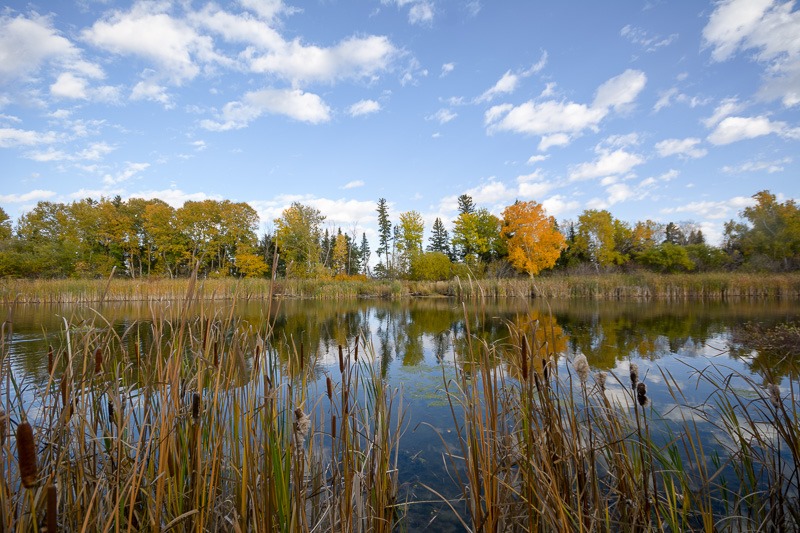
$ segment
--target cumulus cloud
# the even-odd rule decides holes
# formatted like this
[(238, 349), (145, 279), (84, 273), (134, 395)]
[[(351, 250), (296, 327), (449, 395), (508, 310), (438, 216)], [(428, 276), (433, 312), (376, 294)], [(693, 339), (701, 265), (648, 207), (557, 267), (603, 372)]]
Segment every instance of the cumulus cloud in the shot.
[(597, 90), (593, 103), (589, 105), (575, 102), (549, 100), (540, 102), (529, 101), (517, 106), (502, 104), (491, 107), (485, 114), (485, 122), (488, 132), (508, 131), (517, 133), (543, 136), (539, 146), (540, 150), (567, 144), (572, 138), (587, 129), (596, 130), (601, 122), (612, 110), (619, 111), (624, 110), (634, 102), (646, 83), (646, 77), (642, 71), (628, 70), (623, 73), (604, 82)]
[(62, 137), (52, 131), (44, 132), (11, 128), (0, 128), (0, 148), (7, 148), (19, 146), (30, 146), (40, 144), (47, 144), (57, 142)]
[(0, 194), (0, 202), (5, 203), (21, 203), (48, 200), (57, 194), (53, 191), (37, 189), (26, 193), (18, 194)]
[(718, 220), (723, 219), (727, 219), (737, 212), (749, 206), (755, 205), (755, 200), (750, 197), (745, 197), (737, 196), (728, 200), (718, 201), (709, 201), (691, 202), (687, 204), (675, 207), (665, 208), (661, 209), (662, 214), (672, 215), (677, 214), (688, 214), (703, 218)]
[(627, 173), (637, 166), (642, 164), (645, 160), (640, 156), (621, 148), (613, 151), (603, 150), (598, 150), (600, 156), (594, 161), (580, 164), (573, 167), (569, 173), (569, 181), (577, 181), (591, 179), (599, 177), (614, 176)]
[(381, 107), (380, 103), (374, 100), (362, 100), (351, 105), (348, 109), (348, 112), (352, 117), (370, 114), (380, 111)]
[(795, 10), (793, 1), (782, 2), (774, 0), (725, 0), (716, 4), (703, 31), (703, 41), (705, 46), (712, 49), (711, 56), (716, 61), (726, 61), (739, 52), (753, 52), (748, 57), (765, 65), (764, 82), (758, 93), (765, 99), (780, 99), (785, 106), (794, 106), (800, 104), (800, 40), (796, 39), (800, 32), (800, 11)]
[(113, 185), (121, 183), (128, 180), (150, 167), (150, 163), (140, 163), (126, 162), (124, 168), (115, 174), (106, 174), (103, 178), (103, 183), (107, 185)]
[[(155, 199), (160, 199), (175, 208), (182, 207), (187, 201), (220, 200), (224, 199), (218, 195), (209, 195), (203, 192), (189, 193), (177, 188), (170, 188), (161, 190), (147, 189), (128, 194), (126, 198), (141, 198), (146, 200)], [(78, 191), (76, 198), (94, 197), (104, 195), (108, 196), (108, 191), (102, 191), (98, 194), (92, 194), (86, 191)]]
[(765, 116), (749, 117), (741, 117), (736, 116), (724, 118), (715, 129), (707, 138), (710, 143), (717, 145), (724, 145), (743, 140), (750, 139), (774, 133), (781, 133), (786, 127), (785, 123), (781, 122), (774, 122)]
[(723, 99), (717, 106), (711, 116), (701, 120), (706, 127), (711, 128), (715, 126), (725, 118), (738, 112), (744, 109), (745, 106), (736, 99), (732, 97)]
[(707, 154), (707, 150), (698, 146), (702, 141), (697, 138), (687, 138), (683, 139), (667, 139), (656, 143), (655, 147), (658, 153), (662, 157), (667, 157), (672, 155), (676, 155), (682, 158), (686, 158), (695, 159), (703, 157)]
[(452, 72), (455, 68), (455, 63), (449, 62), (451, 63), (446, 63), (442, 65), (441, 73), (440, 77), (443, 77), (447, 75)]
[(96, 142), (91, 144), (84, 149), (74, 153), (69, 153), (62, 150), (57, 150), (50, 148), (44, 151), (32, 151), (25, 154), (25, 157), (40, 162), (67, 161), (97, 161), (101, 160), (108, 154), (115, 150), (114, 147), (105, 142)]
[(243, 128), (264, 114), (280, 114), (302, 122), (314, 124), (330, 121), (330, 109), (318, 95), (298, 90), (263, 89), (263, 90), (246, 93), (241, 101), (230, 102), (225, 105), (217, 120), (204, 120), (199, 124), (206, 129), (213, 131), (224, 131)]

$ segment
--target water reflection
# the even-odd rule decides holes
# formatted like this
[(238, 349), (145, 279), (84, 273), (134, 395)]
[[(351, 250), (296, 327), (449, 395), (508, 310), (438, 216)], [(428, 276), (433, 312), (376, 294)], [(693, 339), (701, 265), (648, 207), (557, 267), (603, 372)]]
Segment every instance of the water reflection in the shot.
[[(730, 331), (746, 322), (772, 325), (799, 319), (800, 306), (793, 302), (645, 302), (542, 302), (517, 299), (465, 304), (446, 299), (422, 299), (402, 302), (370, 301), (350, 301), (344, 302), (292, 300), (268, 307), (264, 302), (244, 302), (233, 307), (217, 304), (199, 304), (185, 315), (188, 322), (202, 315), (208, 323), (197, 325), (199, 331), (213, 327), (229, 316), (235, 316), (239, 325), (264, 335), (272, 324), (271, 348), (284, 360), (302, 344), (306, 355), (315, 357), (322, 367), (336, 363), (338, 345), (353, 346), (356, 335), (371, 340), (385, 376), (393, 369), (433, 365), (449, 358), (464, 359), (469, 343), (510, 344), (509, 324), (526, 332), (531, 348), (540, 350), (539, 357), (552, 353), (571, 355), (584, 352), (593, 368), (610, 370), (629, 358), (656, 360), (670, 354), (700, 354), (709, 341), (727, 337)], [(169, 342), (169, 331), (155, 331), (152, 324), (162, 318), (178, 324), (183, 309), (166, 303), (161, 305), (109, 304), (96, 309), (83, 306), (19, 305), (9, 316), (13, 323), (13, 334), (5, 338), (14, 371), (38, 382), (47, 378), (46, 357), (48, 345), (63, 347), (66, 329), (89, 345), (111, 327), (125, 353), (149, 353), (148, 347), (155, 342)], [(769, 370), (785, 375), (795, 368), (789, 358), (756, 353), (740, 342), (735, 345), (735, 355), (745, 358), (754, 372)]]

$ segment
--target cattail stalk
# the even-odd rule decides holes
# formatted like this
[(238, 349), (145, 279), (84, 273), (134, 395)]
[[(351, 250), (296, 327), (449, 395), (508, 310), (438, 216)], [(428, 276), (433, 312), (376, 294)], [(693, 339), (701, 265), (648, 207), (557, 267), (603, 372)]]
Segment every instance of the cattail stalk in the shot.
[(26, 421), (18, 425), (16, 434), (16, 438), (19, 468), (23, 486), (28, 489), (35, 488), (38, 474), (36, 450), (33, 432), (31, 425)]
[(46, 519), (47, 533), (53, 533), (58, 531), (57, 506), (57, 493), (56, 488), (52, 483), (48, 483), (46, 490)]

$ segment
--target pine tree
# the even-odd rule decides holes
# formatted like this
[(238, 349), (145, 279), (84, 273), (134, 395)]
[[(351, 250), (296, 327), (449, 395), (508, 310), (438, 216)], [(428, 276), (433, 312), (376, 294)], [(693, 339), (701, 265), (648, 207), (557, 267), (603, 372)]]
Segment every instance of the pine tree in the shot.
[(463, 194), (458, 197), (458, 206), (459, 214), (471, 214), (475, 212), (475, 206), (471, 195)]
[(450, 256), (449, 235), (440, 218), (437, 217), (432, 227), (432, 232), (427, 249), (428, 251), (445, 253), (448, 257)]
[(384, 271), (387, 276), (391, 270), (390, 265), (390, 258), (391, 250), (390, 245), (392, 238), (392, 225), (389, 217), (387, 201), (383, 198), (380, 198), (377, 206), (378, 218), (379, 246), (376, 251), (379, 257), (385, 255)]
[(366, 237), (365, 233), (362, 233), (362, 239), (360, 248), (359, 253), (360, 264), (361, 268), (361, 272), (365, 275), (369, 275), (369, 266), (370, 250), (369, 243)]

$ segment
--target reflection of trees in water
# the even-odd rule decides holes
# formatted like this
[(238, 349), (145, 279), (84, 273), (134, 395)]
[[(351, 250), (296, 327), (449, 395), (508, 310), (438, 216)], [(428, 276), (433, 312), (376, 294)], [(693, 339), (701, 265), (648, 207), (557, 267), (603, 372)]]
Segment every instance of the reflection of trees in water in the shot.
[(780, 379), (787, 376), (794, 380), (800, 375), (800, 323), (796, 322), (788, 323), (775, 320), (763, 320), (757, 323), (749, 322), (732, 326), (729, 342), (730, 351), (733, 356), (744, 359), (750, 371), (762, 377), (764, 386), (771, 383), (779, 383)]

